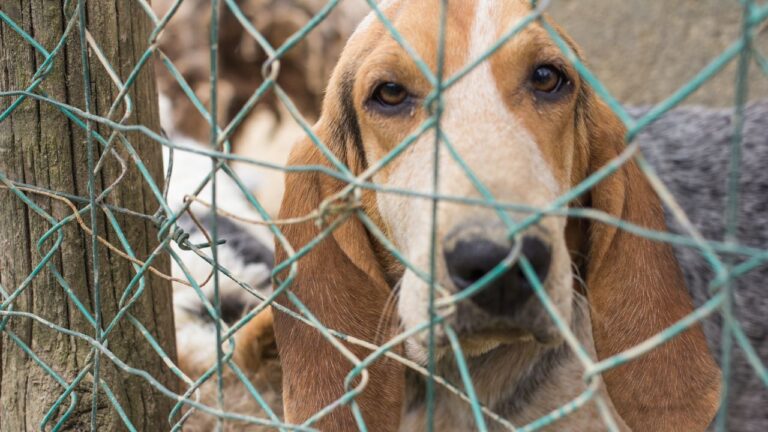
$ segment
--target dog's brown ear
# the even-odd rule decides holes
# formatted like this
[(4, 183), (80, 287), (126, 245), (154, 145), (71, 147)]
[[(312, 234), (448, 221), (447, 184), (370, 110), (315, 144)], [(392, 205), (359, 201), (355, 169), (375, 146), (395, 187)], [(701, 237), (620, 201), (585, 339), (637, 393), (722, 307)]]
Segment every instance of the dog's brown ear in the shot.
[[(373, 250), (367, 231), (354, 214), (329, 236), (320, 241), (309, 253), (298, 260), (298, 273), (289, 288), (326, 327), (368, 341), (383, 340), (375, 334), (380, 322), (395, 322), (388, 317), (383, 317), (386, 302), (391, 292)], [(275, 334), (283, 368), (283, 396), (286, 419), (293, 423), (301, 423), (344, 394), (344, 379), (353, 367), (316, 329), (274, 309)], [(404, 393), (404, 371), (400, 365), (390, 360), (379, 360), (368, 368), (370, 375), (366, 390), (356, 398), (369, 430), (384, 431), (397, 430)], [(324, 199), (341, 190), (347, 184), (317, 172), (296, 172), (287, 174), (285, 192), (280, 213), (280, 219), (304, 216), (316, 210)], [(321, 230), (313, 220), (302, 223), (284, 226), (281, 231), (296, 252), (319, 236)], [(313, 425), (321, 430), (336, 431), (358, 431), (350, 408), (344, 405)], [(329, 165), (326, 159), (308, 138), (295, 146), (289, 162), (291, 166)], [(326, 134), (319, 130), (320, 138), (348, 160), (353, 149), (343, 149), (344, 143), (334, 143), (333, 131)], [(276, 244), (276, 260), (279, 264), (289, 258), (278, 240)], [(349, 343), (348, 348), (361, 359), (371, 352)], [(277, 299), (282, 304), (296, 310), (285, 295)], [(289, 272), (283, 271), (278, 277), (283, 281)]]
[[(692, 311), (692, 304), (679, 265), (670, 245), (648, 240), (609, 225), (594, 222), (589, 225), (589, 262), (587, 266), (587, 296), (590, 303), (594, 340), (598, 358), (604, 359), (638, 344), (660, 332)], [(603, 376), (610, 396), (619, 413), (633, 430), (664, 431), (703, 431), (715, 416), (719, 402), (720, 373), (710, 354), (701, 327), (697, 325), (650, 352), (626, 364), (605, 372)], [(661, 202), (645, 176), (633, 160), (597, 185), (590, 193), (591, 206), (618, 218), (646, 228), (663, 231), (667, 229)], [(592, 98), (587, 107), (589, 170), (592, 174), (625, 149), (625, 127), (602, 101)]]

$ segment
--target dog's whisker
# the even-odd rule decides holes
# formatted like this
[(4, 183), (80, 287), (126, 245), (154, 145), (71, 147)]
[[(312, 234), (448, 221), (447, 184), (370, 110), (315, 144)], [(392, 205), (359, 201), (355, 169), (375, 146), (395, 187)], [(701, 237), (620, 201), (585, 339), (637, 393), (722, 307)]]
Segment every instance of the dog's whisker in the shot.
[(402, 283), (402, 279), (396, 283), (386, 301), (380, 318), (376, 328), (374, 343), (378, 345), (384, 342), (388, 336), (392, 336), (385, 331), (392, 324), (392, 320), (398, 320), (396, 311), (397, 301), (399, 297), (399, 294)]

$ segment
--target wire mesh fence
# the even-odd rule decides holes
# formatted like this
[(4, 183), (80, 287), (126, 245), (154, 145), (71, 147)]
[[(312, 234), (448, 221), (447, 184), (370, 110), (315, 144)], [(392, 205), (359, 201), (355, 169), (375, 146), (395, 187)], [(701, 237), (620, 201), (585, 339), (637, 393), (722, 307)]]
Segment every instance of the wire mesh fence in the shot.
[[(739, 222), (739, 163), (750, 66), (768, 76), (768, 60), (753, 40), (768, 17), (768, 5), (748, 0), (733, 3), (744, 11), (741, 37), (667, 99), (635, 118), (619, 103), (543, 15), (548, 8), (557, 8), (557, 1), (532, 1), (528, 15), (510, 25), (483, 53), (449, 76), (444, 74), (441, 55), (436, 71), (426, 63), (375, 0), (366, 1), (372, 16), (407, 53), (432, 90), (423, 103), (431, 114), (411, 135), (358, 175), (339, 159), (304, 118), (279, 83), (281, 60), (338, 7), (340, 0), (330, 0), (281, 46), (271, 46), (234, 0), (210, 1), (210, 92), (206, 103), (191, 89), (171, 59), (159, 47), (163, 32), (183, 2), (175, 1), (164, 16), (157, 16), (146, 0), (134, 2), (152, 27), (143, 37), (148, 47), (133, 65), (111, 65), (101, 45), (88, 31), (95, 17), (86, 15), (87, 0), (58, 5), (66, 26), (56, 40), (43, 42), (9, 10), (0, 10), (3, 33), (20, 39), (42, 60), (33, 75), (23, 78), (30, 85), (1, 92), (3, 123), (23, 104), (35, 103), (53, 109), (48, 115), (62, 116), (84, 135), (92, 152), (88, 175), (90, 185), (95, 185), (106, 160), (113, 157), (139, 170), (141, 183), (151, 192), (155, 211), (139, 212), (116, 204), (109, 194), (124, 179), (120, 175), (112, 186), (75, 195), (29, 183), (0, 172), (4, 192), (47, 221), (49, 229), (41, 236), (33, 270), (15, 287), (0, 279), (2, 350), (20, 350), (56, 384), (56, 398), (35, 427), (57, 430), (68, 429), (79, 410), (93, 410), (90, 427), (96, 427), (97, 400), (105, 398), (129, 431), (140, 429), (99, 371), (100, 362), (113, 364), (118, 376), (137, 376), (173, 404), (166, 424), (151, 425), (152, 429), (180, 430), (196, 410), (219, 420), (285, 430), (312, 430), (313, 424), (341, 407), (351, 407), (360, 430), (368, 430), (356, 400), (364, 388), (368, 366), (385, 356), (427, 377), (427, 400), (439, 385), (459, 395), (471, 409), (477, 430), (488, 430), (491, 422), (508, 430), (529, 431), (542, 429), (559, 420), (565, 425), (570, 414), (595, 401), (609, 430), (617, 427), (594, 385), (565, 405), (529, 423), (514, 425), (478, 400), (458, 335), (435, 310), (466, 298), (509, 269), (511, 261), (494, 268), (487, 277), (443, 305), (435, 271), (436, 253), (433, 249), (430, 268), (418, 268), (361, 208), (361, 191), (370, 190), (437, 202), (463, 200), (436, 189), (427, 195), (405, 190), (385, 190), (370, 179), (430, 131), (439, 137), (434, 146), (450, 148), (450, 137), (440, 135), (444, 94), (533, 24), (543, 27), (575, 69), (627, 128), (627, 146), (615, 159), (548, 204), (515, 221), (506, 213), (517, 204), (500, 201), (485, 192), (479, 199), (464, 199), (464, 204), (497, 210), (511, 238), (549, 214), (595, 220), (652, 240), (695, 249), (704, 257), (714, 273), (709, 300), (667, 329), (631, 349), (599, 360), (591, 358), (547, 293), (543, 283), (524, 255), (517, 261), (566, 342), (581, 361), (586, 382), (593, 385), (603, 373), (649, 353), (711, 314), (720, 314), (724, 321), (720, 363), (724, 377), (721, 406), (728, 404), (729, 359), (734, 346), (743, 351), (758, 379), (768, 386), (768, 371), (733, 313), (733, 281), (768, 262), (768, 250), (740, 245), (735, 235)], [(726, 238), (722, 242), (702, 239), (651, 166), (641, 158), (635, 159), (659, 195), (688, 234), (684, 236), (651, 230), (598, 212), (568, 207), (570, 203), (638, 156), (637, 135), (733, 62), (738, 62), (734, 107)], [(428, 320), (382, 343), (356, 338), (325, 326), (291, 289), (296, 273), (302, 271), (302, 258), (348, 218), (357, 218), (400, 264), (415, 271), (430, 286)], [(344, 380), (347, 393), (300, 425), (288, 424), (234, 360), (236, 334), (269, 307), (315, 329), (355, 366)], [(268, 293), (244, 281), (219, 263), (220, 228), (214, 218), (205, 244), (193, 244), (179, 222), (201, 190), (224, 180), (234, 183), (289, 257), (274, 268), (274, 289)], [(176, 262), (183, 276), (174, 280), (192, 288), (215, 324), (217, 355), (214, 364), (196, 379), (186, 376), (167, 346), (131, 312), (141, 297), (149, 274), (172, 280), (152, 262), (163, 255)], [(304, 217), (322, 227), (316, 239), (298, 250), (283, 235), (284, 226), (298, 221), (275, 221), (230, 163), (235, 162), (285, 172), (320, 172), (348, 184), (341, 192)], [(230, 139), (252, 109), (268, 95), (275, 96), (326, 159), (328, 167), (278, 165), (233, 153)], [(208, 148), (184, 145), (165, 136), (155, 123), (142, 123), (131, 115), (133, 101), (128, 93), (142, 71), (152, 67), (154, 58), (167, 70), (211, 128)], [(268, 56), (261, 69), (264, 79), (228, 124), (217, 124), (217, 82), (219, 14), (225, 7)], [(54, 255), (61, 246), (61, 233), (72, 226), (92, 243), (93, 251), (106, 251), (131, 265), (130, 283), (117, 291), (118, 307), (108, 321), (80, 295)], [(9, 322), (31, 320), (87, 345), (91, 353), (83, 367), (45, 362), (36, 353), (36, 348), (10, 329)], [(424, 365), (403, 357), (395, 347), (418, 333), (432, 334), (437, 327), (446, 334), (456, 361), (460, 386), (434, 375), (434, 340)], [(77, 314), (91, 326), (91, 332), (81, 331), (31, 313), (19, 300), (26, 290), (37, 289), (32, 280), (53, 277), (48, 289), (64, 291), (71, 314)], [(174, 169), (174, 155), (189, 151), (210, 159), (210, 170), (180, 209), (168, 205), (166, 188)], [(46, 94), (54, 63), (75, 45), (86, 66), (81, 70), (85, 84), (80, 106)], [(179, 389), (167, 379), (159, 379), (119, 354), (109, 335), (118, 325), (130, 325), (150, 344), (155, 362), (181, 382)], [(226, 278), (256, 299), (257, 305), (229, 326), (223, 322), (219, 287)], [(156, 181), (131, 143), (138, 135), (170, 150), (163, 183)], [(159, 244), (148, 256), (139, 258), (125, 233), (136, 220), (156, 226)], [(227, 410), (225, 373), (232, 373), (262, 412), (258, 415)], [(88, 84), (95, 76), (107, 77), (114, 89), (105, 109), (96, 110)], [(204, 281), (194, 276), (177, 250), (190, 251), (216, 269)], [(64, 204), (67, 210), (54, 215), (36, 203), (41, 196)], [(437, 52), (443, 53), (446, 27), (444, 9), (448, 2), (442, 0)], [(98, 213), (108, 221), (109, 236), (94, 228), (92, 215)], [(353, 355), (345, 344), (364, 346), (372, 351), (365, 359)], [(215, 386), (213, 400), (201, 401), (200, 389), (207, 383)], [(481, 183), (458, 154), (452, 153), (469, 178)], [(212, 213), (221, 215), (215, 192), (209, 203)], [(92, 406), (81, 408), (80, 395), (89, 395)], [(727, 430), (725, 414), (716, 421), (718, 430)], [(129, 155), (128, 160), (116, 155), (115, 148)], [(428, 403), (428, 418), (434, 417), (434, 406)], [(429, 229), (434, 241), (435, 219)], [(440, 170), (432, 173), (436, 185)], [(0, 376), (15, 372), (6, 368)], [(203, 288), (210, 283), (212, 295)]]

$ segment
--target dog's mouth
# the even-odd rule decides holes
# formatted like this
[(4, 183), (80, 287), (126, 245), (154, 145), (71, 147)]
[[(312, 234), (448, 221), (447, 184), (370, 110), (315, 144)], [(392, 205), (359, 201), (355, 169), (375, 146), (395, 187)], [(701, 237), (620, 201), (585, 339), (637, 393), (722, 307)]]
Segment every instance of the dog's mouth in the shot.
[(533, 343), (543, 345), (553, 345), (561, 342), (561, 335), (554, 326), (548, 319), (540, 319), (535, 322), (524, 324), (514, 321), (496, 320), (478, 325), (457, 325), (457, 331), (462, 347), (470, 351), (487, 351), (495, 346), (525, 343)]
[[(472, 302), (466, 299), (446, 309), (438, 308), (437, 314), (441, 317), (434, 330), (434, 354), (436, 358), (452, 358), (454, 355), (450, 339), (446, 331), (446, 327), (450, 328), (457, 337), (462, 353), (467, 358), (480, 356), (500, 347), (518, 346), (522, 348), (556, 346), (562, 342), (563, 338), (555, 323), (537, 299), (531, 298), (529, 304), (510, 315), (490, 315)], [(427, 363), (429, 348), (429, 331), (423, 327), (421, 331), (410, 337), (406, 345), (406, 351), (412, 360)]]
[(487, 308), (478, 307), (477, 303), (470, 298), (460, 302), (456, 305), (450, 316), (446, 318), (446, 323), (450, 324), (462, 341), (467, 341), (467, 345), (476, 344), (485, 344), (489, 341), (504, 344), (527, 342), (533, 342), (544, 345), (550, 345), (561, 341), (561, 335), (554, 321), (538, 298), (531, 296), (509, 313), (489, 313)]
[[(472, 326), (457, 324), (454, 320), (454, 324), (450, 324), (458, 339), (462, 354), (466, 357), (477, 357), (503, 346), (554, 346), (562, 342), (562, 336), (553, 325), (549, 325), (534, 327), (525, 327), (514, 325), (509, 322), (493, 322)], [(435, 332), (435, 357), (441, 359), (455, 356), (449, 338), (442, 326), (437, 325)], [(415, 354), (413, 359), (419, 361), (419, 359), (426, 361), (429, 349), (428, 335), (426, 331), (411, 340), (411, 353)]]
[(528, 330), (508, 328), (510, 329), (490, 329), (470, 334), (460, 335), (460, 342), (462, 350), (465, 355), (470, 357), (482, 355), (500, 346), (505, 345), (528, 344), (538, 342), (532, 333)]

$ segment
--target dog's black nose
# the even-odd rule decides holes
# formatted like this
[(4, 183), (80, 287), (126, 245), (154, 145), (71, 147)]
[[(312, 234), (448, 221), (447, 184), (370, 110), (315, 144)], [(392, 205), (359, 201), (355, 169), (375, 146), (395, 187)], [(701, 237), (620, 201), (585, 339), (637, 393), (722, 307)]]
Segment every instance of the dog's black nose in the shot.
[[(479, 238), (464, 240), (458, 240), (451, 242), (452, 249), (444, 251), (448, 272), (452, 281), (459, 290), (467, 288), (492, 270), (512, 253), (513, 247), (503, 245), (493, 241)], [(470, 298), (473, 302), (488, 313), (495, 315), (504, 315), (511, 314), (531, 297), (533, 290), (518, 263), (514, 263), (509, 269), (493, 281), (489, 282)], [(551, 260), (550, 248), (539, 238), (527, 236), (522, 239), (521, 254), (528, 259), (542, 284), (546, 278)]]

